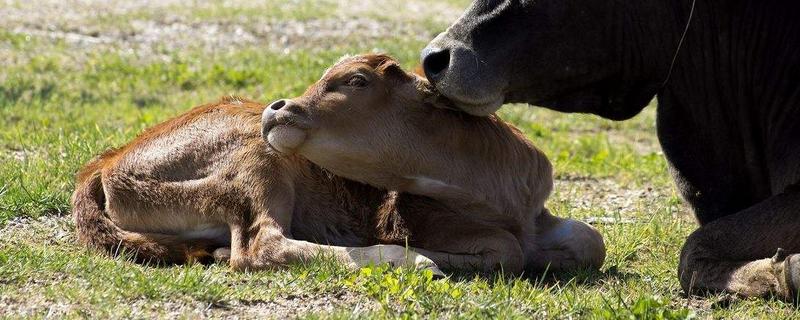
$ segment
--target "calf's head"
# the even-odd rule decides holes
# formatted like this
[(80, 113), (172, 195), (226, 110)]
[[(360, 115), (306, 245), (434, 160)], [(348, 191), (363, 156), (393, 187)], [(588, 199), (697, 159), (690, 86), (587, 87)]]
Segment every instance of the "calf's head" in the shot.
[[(370, 54), (345, 58), (326, 71), (320, 80), (314, 84), (299, 98), (276, 100), (266, 108), (262, 117), (262, 133), (271, 148), (281, 153), (290, 154), (296, 153), (329, 170), (338, 175), (361, 181), (379, 184), (405, 165), (412, 165), (407, 153), (423, 154), (435, 150), (419, 150), (426, 145), (416, 143), (425, 135), (426, 128), (442, 125), (429, 120), (433, 113), (441, 113), (448, 102), (432, 91), (429, 83), (423, 78), (403, 71), (394, 60), (385, 55)], [(384, 173), (386, 177), (376, 176)], [(391, 160), (391, 167), (386, 161)], [(454, 114), (459, 112), (445, 111)]]

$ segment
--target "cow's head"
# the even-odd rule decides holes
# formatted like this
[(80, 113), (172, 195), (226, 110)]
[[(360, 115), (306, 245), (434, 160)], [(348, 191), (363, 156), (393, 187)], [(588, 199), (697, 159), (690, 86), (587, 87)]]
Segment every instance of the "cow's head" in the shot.
[(423, 67), (428, 78), (440, 92), (452, 100), (463, 111), (476, 115), (486, 115), (496, 111), (504, 102), (525, 102), (561, 111), (594, 113), (612, 119), (627, 119), (638, 113), (653, 97), (659, 87), (659, 80), (664, 73), (663, 63), (658, 63), (637, 49), (632, 39), (655, 22), (639, 21), (648, 17), (634, 17), (630, 4), (620, 1), (534, 0), (476, 0), (459, 20), (432, 41), (422, 52)]

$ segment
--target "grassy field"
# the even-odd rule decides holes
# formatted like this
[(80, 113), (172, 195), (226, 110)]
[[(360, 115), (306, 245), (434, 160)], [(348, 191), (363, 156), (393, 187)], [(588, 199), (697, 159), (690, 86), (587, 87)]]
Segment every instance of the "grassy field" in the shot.
[(683, 240), (696, 226), (685, 203), (677, 196), (655, 136), (653, 105), (631, 121), (613, 122), (586, 115), (562, 114), (525, 106), (506, 106), (500, 114), (521, 128), (550, 158), (556, 169), (556, 188), (547, 206), (557, 215), (597, 221), (608, 246), (608, 259), (600, 272), (514, 277), (499, 275), (456, 275), (438, 281), (423, 272), (372, 267), (353, 273), (325, 260), (277, 272), (233, 273), (225, 266), (182, 266), (163, 268), (143, 266), (95, 254), (76, 245), (68, 200), (77, 168), (104, 149), (123, 144), (145, 128), (193, 107), (231, 93), (263, 101), (295, 96), (319, 77), (322, 71), (344, 54), (371, 51), (389, 52), (410, 68), (416, 64), (419, 50), (461, 12), (469, 0), (431, 1), (233, 1), (189, 4), (185, 1), (10, 1), (0, 2), (0, 141), (0, 317), (162, 317), (389, 318), (491, 317), (514, 318), (760, 318), (793, 317), (793, 306), (777, 301), (743, 300), (721, 295), (702, 298), (682, 296), (676, 277), (677, 258)]

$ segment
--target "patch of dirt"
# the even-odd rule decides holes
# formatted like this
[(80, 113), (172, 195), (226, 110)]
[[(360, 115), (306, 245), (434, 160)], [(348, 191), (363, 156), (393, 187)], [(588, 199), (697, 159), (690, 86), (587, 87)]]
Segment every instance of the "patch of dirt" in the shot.
[(0, 146), (0, 160), (6, 159), (13, 160), (19, 162), (24, 162), (33, 155), (32, 151), (20, 149), (16, 147), (4, 147)]
[[(26, 285), (26, 287), (20, 289), (20, 294), (15, 297), (0, 296), (0, 317), (8, 317), (29, 318), (44, 314), (44, 318), (50, 318), (62, 316), (69, 314), (73, 307), (68, 304), (49, 301), (38, 293), (38, 290), (30, 290), (31, 286)], [(25, 295), (25, 299), (18, 298)]]
[(296, 318), (309, 313), (320, 314), (330, 313), (340, 308), (346, 308), (355, 314), (362, 313), (379, 308), (378, 303), (349, 292), (343, 292), (335, 294), (324, 294), (312, 296), (302, 296), (280, 297), (270, 301), (259, 300), (255, 301), (233, 301), (219, 304), (196, 302), (163, 301), (141, 300), (134, 301), (130, 305), (136, 316), (151, 317), (155, 315), (162, 315), (168, 318), (198, 317), (246, 319), (257, 319), (270, 318), (281, 319)]
[[(209, 318), (258, 319), (271, 318), (280, 319), (297, 318), (310, 313), (319, 315), (333, 312), (338, 309), (345, 309), (352, 314), (362, 314), (380, 307), (377, 302), (350, 292), (305, 296), (280, 297), (270, 301), (231, 301), (224, 304), (217, 304), (194, 301), (164, 301), (140, 299), (125, 303), (126, 307), (111, 311), (112, 315), (136, 318)], [(19, 294), (14, 297), (0, 296), (0, 317), (34, 317), (44, 315), (45, 318), (61, 318), (75, 313), (87, 315), (93, 314), (92, 306), (78, 301), (70, 302), (49, 300), (40, 294), (45, 287), (57, 282), (57, 278), (46, 282), (26, 284)]]
[[(180, 318), (184, 317), (265, 318), (294, 318), (310, 313), (329, 313), (341, 308), (345, 308), (355, 314), (363, 313), (381, 307), (376, 301), (349, 291), (343, 290), (339, 292), (314, 295), (307, 294), (279, 296), (269, 300), (231, 300), (216, 304), (184, 299), (164, 301), (141, 299), (130, 302), (124, 310), (132, 310), (132, 317), (157, 317)], [(46, 318), (59, 318), (77, 312), (83, 313), (92, 310), (92, 306), (80, 301), (52, 300), (40, 295), (46, 288), (65, 280), (69, 275), (55, 273), (49, 278), (29, 279), (14, 296), (0, 296), (0, 317), (9, 316), (27, 316), (46, 315)], [(59, 247), (77, 247), (73, 224), (70, 216), (45, 216), (38, 218), (13, 218), (0, 231), (0, 247), (23, 243)], [(0, 285), (4, 285), (1, 278)]]
[(5, 226), (0, 229), (0, 241), (5, 242), (18, 243), (23, 241), (29, 243), (35, 243), (51, 245), (72, 244), (76, 243), (74, 235), (74, 227), (70, 216), (45, 215), (36, 219), (28, 217), (16, 217), (6, 222)]
[[(672, 197), (674, 193), (672, 186), (663, 187), (645, 186), (640, 187), (630, 186), (625, 186), (614, 180), (579, 177), (563, 177), (555, 180), (553, 195), (550, 201), (557, 201), (574, 210), (593, 212), (600, 211), (604, 215), (596, 217), (591, 217), (589, 222), (598, 223), (633, 223), (638, 221), (634, 218), (642, 212), (652, 212), (666, 205), (664, 200)], [(681, 204), (673, 211), (676, 216), (685, 216), (689, 208)]]
[(327, 294), (311, 296), (294, 296), (277, 298), (271, 301), (236, 301), (229, 305), (225, 306), (225, 310), (218, 313), (212, 309), (212, 315), (228, 317), (233, 316), (241, 316), (247, 318), (253, 318), (274, 317), (279, 319), (294, 318), (310, 313), (319, 314), (331, 313), (340, 308), (345, 308), (352, 314), (359, 314), (374, 310), (380, 307), (377, 302), (358, 295), (351, 292), (344, 291), (336, 294)]
[[(369, 46), (376, 41), (398, 39), (430, 40), (438, 31), (429, 30), (424, 21), (430, 21), (445, 26), (459, 16), (461, 9), (438, 3), (431, 4), (420, 1), (353, 1), (335, 2), (335, 9), (331, 17), (297, 20), (255, 15), (198, 19), (190, 15), (198, 4), (175, 0), (153, 1), (38, 1), (26, 2), (7, 1), (7, 5), (0, 7), (0, 28), (16, 33), (54, 40), (61, 40), (77, 49), (109, 47), (119, 50), (133, 50), (140, 56), (166, 51), (170, 52), (190, 48), (201, 48), (207, 51), (217, 51), (245, 47), (254, 47), (275, 52), (288, 52), (296, 50), (314, 51), (325, 50), (346, 43), (348, 47)], [(226, 1), (223, 6), (227, 10), (252, 10), (259, 7), (258, 2), (240, 1)]]

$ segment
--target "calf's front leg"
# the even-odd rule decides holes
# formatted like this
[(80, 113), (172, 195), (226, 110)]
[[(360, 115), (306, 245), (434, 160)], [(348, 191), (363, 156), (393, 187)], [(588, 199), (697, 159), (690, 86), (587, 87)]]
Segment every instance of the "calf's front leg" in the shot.
[(277, 225), (270, 219), (264, 219), (246, 227), (235, 225), (231, 227), (231, 246), (229, 254), (225, 248), (215, 250), (214, 256), (222, 260), (229, 257), (231, 266), (237, 270), (253, 270), (274, 269), (297, 263), (306, 263), (315, 259), (324, 258), (331, 258), (353, 269), (373, 264), (387, 263), (394, 267), (411, 267), (421, 269), (429, 269), (438, 275), (442, 275), (436, 264), (430, 259), (414, 251), (398, 245), (377, 245), (365, 247), (346, 247), (325, 245), (293, 239), (285, 233), (286, 228)]

